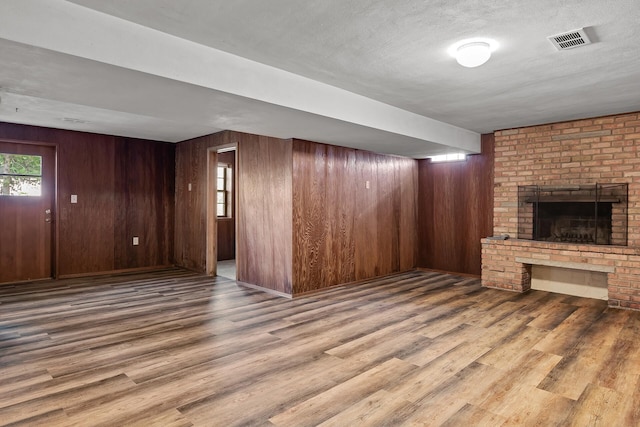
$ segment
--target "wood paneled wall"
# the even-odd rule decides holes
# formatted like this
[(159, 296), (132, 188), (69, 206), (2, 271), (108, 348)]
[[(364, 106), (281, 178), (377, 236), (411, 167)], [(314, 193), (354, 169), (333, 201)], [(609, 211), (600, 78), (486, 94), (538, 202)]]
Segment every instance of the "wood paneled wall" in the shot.
[(231, 200), (232, 210), (232, 214), (231, 218), (218, 218), (217, 223), (217, 261), (235, 259), (235, 253), (236, 249), (235, 242), (235, 212), (236, 176), (235, 150), (226, 152), (218, 153), (218, 162), (224, 163), (230, 166), (232, 171), (233, 177)]
[(294, 294), (309, 292), (335, 285), (415, 268), (417, 249), (417, 161), (411, 159), (380, 155), (364, 151), (298, 140), (293, 140), (293, 268)]
[[(236, 266), (238, 280), (257, 285), (285, 294), (296, 295), (336, 285), (410, 269), (416, 266), (417, 250), (417, 203), (418, 171), (417, 160), (379, 155), (363, 151), (298, 140), (285, 140), (236, 132), (227, 131), (178, 144), (176, 156), (176, 261), (178, 265), (205, 272), (206, 229), (207, 148), (235, 144), (237, 148), (237, 207)], [(192, 184), (192, 191), (188, 192), (188, 183)]]
[[(116, 249), (114, 262), (116, 270), (138, 266), (173, 265), (174, 196), (175, 192), (175, 143), (157, 143), (118, 137), (115, 141), (114, 156), (115, 219), (114, 224)], [(132, 236), (139, 236), (139, 246), (132, 246)]]
[[(57, 145), (57, 181), (58, 211), (56, 216), (58, 245), (57, 276), (91, 274), (172, 264), (174, 211), (174, 144), (23, 125), (0, 123), (0, 138), (21, 141), (53, 143)], [(140, 246), (132, 246), (132, 236), (139, 236)], [(78, 204), (70, 204), (71, 193), (78, 196)]]
[(229, 144), (229, 132), (221, 132), (205, 136), (182, 142), (177, 144), (176, 153), (175, 215), (175, 261), (177, 265), (200, 272), (205, 272), (206, 268), (207, 234), (207, 216), (208, 148)]
[(419, 267), (477, 275), (481, 274), (481, 246), (480, 239), (491, 235), (493, 226), (493, 178), (494, 138), (493, 134), (484, 134), (482, 138), (482, 154), (469, 156), (465, 162), (435, 163), (423, 159), (419, 163)]
[[(237, 226), (236, 244), (237, 248), (236, 271), (238, 280), (291, 295), (291, 153), (291, 141), (229, 131), (218, 133), (179, 143), (176, 152), (176, 197), (175, 256), (177, 265), (202, 272), (206, 272), (207, 233), (215, 232), (207, 229), (207, 165), (209, 148), (235, 144), (237, 152), (236, 182), (236, 195), (238, 199), (236, 216)], [(191, 182), (191, 192), (187, 189)]]
[(285, 294), (292, 294), (292, 141), (260, 136), (236, 133), (237, 144), (238, 173), (237, 250), (236, 267), (238, 280), (255, 284)]
[[(435, 164), (298, 140), (283, 140), (228, 131), (186, 141), (177, 145), (118, 137), (12, 124), (0, 123), (0, 138), (57, 144), (58, 168), (58, 246), (57, 275), (68, 276), (176, 264), (199, 271), (206, 269), (207, 148), (237, 143), (238, 155), (238, 271), (238, 279), (289, 294), (299, 294), (339, 284), (405, 270), (417, 266), (471, 274), (480, 273), (480, 238), (491, 234), (492, 210), (493, 135), (483, 135), (483, 153), (458, 164)], [(69, 204), (70, 194), (78, 194), (78, 204)], [(140, 236), (140, 246), (131, 245), (132, 236)]]

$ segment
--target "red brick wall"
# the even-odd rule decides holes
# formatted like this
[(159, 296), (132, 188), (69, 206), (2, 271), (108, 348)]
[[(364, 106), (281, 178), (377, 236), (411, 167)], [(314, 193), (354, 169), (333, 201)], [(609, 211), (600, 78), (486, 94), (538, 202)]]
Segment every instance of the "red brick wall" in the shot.
[[(494, 211), (493, 235), (509, 234), (511, 239), (504, 241), (484, 239), (482, 243), (482, 280), (484, 286), (525, 292), (530, 286), (530, 264), (517, 263), (516, 258), (540, 259), (542, 263), (585, 263), (588, 268), (612, 270), (608, 274), (609, 306), (640, 309), (640, 112), (499, 131), (495, 132)], [(629, 183), (628, 216), (628, 246), (607, 246), (583, 245), (517, 240), (518, 185), (542, 185), (591, 184), (596, 183)]]

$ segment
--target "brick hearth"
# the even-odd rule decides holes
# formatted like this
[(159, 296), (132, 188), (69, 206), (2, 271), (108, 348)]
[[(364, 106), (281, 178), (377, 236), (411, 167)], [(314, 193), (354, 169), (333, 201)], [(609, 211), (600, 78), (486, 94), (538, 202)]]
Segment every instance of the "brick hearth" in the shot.
[[(640, 310), (640, 113), (635, 113), (499, 131), (495, 133), (494, 208), (494, 235), (508, 234), (510, 238), (505, 240), (482, 239), (482, 282), (484, 286), (521, 292), (530, 290), (531, 264), (580, 269), (607, 273), (609, 306)], [(597, 183), (628, 183), (628, 246), (587, 245), (518, 240), (518, 185), (579, 185)]]

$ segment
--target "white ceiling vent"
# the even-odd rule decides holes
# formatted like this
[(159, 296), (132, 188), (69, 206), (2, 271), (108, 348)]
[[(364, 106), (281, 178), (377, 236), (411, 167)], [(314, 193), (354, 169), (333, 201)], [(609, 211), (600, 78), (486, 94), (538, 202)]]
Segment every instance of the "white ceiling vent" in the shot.
[(555, 47), (559, 50), (565, 50), (574, 48), (586, 45), (591, 44), (591, 42), (585, 32), (583, 27), (579, 29), (573, 30), (568, 32), (552, 36), (547, 37)]

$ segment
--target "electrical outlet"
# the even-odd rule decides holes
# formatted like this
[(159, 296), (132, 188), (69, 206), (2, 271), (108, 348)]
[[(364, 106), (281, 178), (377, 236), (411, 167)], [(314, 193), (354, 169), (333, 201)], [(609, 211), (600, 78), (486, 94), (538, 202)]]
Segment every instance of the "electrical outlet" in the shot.
[(133, 238), (133, 245), (135, 246), (139, 245), (139, 237), (135, 236)]
[(72, 204), (76, 204), (77, 202), (77, 195), (73, 194), (72, 193), (70, 200), (70, 201)]

